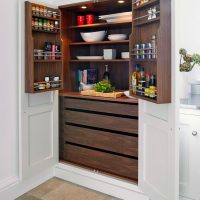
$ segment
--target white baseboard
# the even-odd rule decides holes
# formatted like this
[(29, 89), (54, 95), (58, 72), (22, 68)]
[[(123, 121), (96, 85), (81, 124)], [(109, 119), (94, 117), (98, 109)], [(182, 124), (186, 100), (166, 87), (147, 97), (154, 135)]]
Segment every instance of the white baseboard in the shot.
[[(25, 193), (37, 186), (46, 181), (54, 176), (54, 168), (50, 168), (40, 173), (32, 178), (25, 180), (21, 181), (17, 178), (14, 182), (11, 183), (11, 181), (8, 185), (4, 185), (4, 187), (1, 191), (0, 189), (0, 200), (13, 200)], [(5, 181), (4, 183), (6, 183)]]
[(123, 180), (107, 176), (106, 175), (94, 172), (91, 170), (83, 169), (83, 168), (68, 164), (59, 163), (55, 168), (55, 176), (57, 177), (84, 187), (98, 191), (124, 200), (148, 200), (148, 196), (147, 198), (139, 189), (137, 185)]

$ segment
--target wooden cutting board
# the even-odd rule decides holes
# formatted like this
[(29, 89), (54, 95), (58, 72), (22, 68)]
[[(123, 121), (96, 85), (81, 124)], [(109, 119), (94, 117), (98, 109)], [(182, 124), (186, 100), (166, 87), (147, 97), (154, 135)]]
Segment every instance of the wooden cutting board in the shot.
[(81, 95), (88, 96), (104, 97), (107, 98), (118, 98), (124, 95), (124, 92), (111, 92), (109, 93), (97, 92), (94, 90), (84, 90), (86, 91), (81, 91)]

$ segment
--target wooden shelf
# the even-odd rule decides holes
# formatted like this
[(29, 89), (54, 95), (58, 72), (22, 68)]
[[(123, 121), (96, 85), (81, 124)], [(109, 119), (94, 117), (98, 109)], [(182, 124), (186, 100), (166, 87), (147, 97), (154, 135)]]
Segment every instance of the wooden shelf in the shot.
[(33, 32), (48, 33), (51, 34), (60, 34), (60, 31), (57, 32), (51, 31), (42, 30), (32, 29)]
[(153, 23), (159, 22), (160, 21), (160, 17), (157, 17), (157, 18), (150, 20), (142, 22), (135, 23), (135, 26), (140, 26), (147, 25)]
[(151, 99), (153, 98), (143, 96), (137, 95), (132, 94), (133, 97), (144, 100), (154, 103), (157, 103), (157, 100), (155, 99)]
[(62, 88), (61, 87), (57, 88), (54, 88), (41, 90), (34, 91), (33, 93), (40, 93), (54, 91), (58, 90), (62, 90)]
[(32, 17), (46, 19), (56, 21), (60, 21), (60, 18), (46, 17), (48, 16), (35, 15), (32, 14)]
[(62, 60), (34, 60), (35, 63), (53, 63), (62, 62)]
[(104, 63), (109, 62), (128, 62), (131, 60), (127, 59), (115, 59), (113, 60), (70, 60), (70, 62), (75, 62), (79, 63), (80, 62), (95, 62), (93, 63), (98, 62), (106, 62)]
[(85, 45), (93, 45), (108, 44), (114, 44), (125, 43), (129, 44), (129, 40), (118, 40), (114, 41), (106, 41), (92, 42), (81, 42), (71, 43), (70, 46), (74, 46)]
[(87, 25), (75, 26), (70, 26), (69, 29), (78, 29), (85, 28), (100, 27), (115, 26), (122, 25), (120, 26), (124, 25), (128, 25), (132, 24), (132, 21), (119, 21), (121, 22), (117, 22), (107, 23), (108, 22), (103, 23), (99, 23)]
[(155, 4), (159, 3), (159, 0), (150, 0), (150, 1), (139, 6), (133, 6), (133, 10), (139, 10), (145, 8), (149, 6), (155, 5)]
[(132, 61), (137, 62), (157, 62), (157, 59), (137, 59), (131, 58)]

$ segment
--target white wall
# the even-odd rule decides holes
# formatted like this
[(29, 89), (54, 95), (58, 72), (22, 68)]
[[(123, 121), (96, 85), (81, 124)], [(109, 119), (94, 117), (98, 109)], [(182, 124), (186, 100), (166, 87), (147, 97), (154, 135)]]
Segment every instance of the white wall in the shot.
[(0, 83), (1, 87), (0, 100), (0, 186), (4, 186), (6, 184), (13, 178), (17, 175), (18, 171), (18, 115), (17, 111), (18, 103), (18, 97), (17, 93), (18, 87), (17, 77), (18, 71), (18, 58), (17, 54), (18, 50), (17, 48), (18, 38), (18, 28), (17, 24), (18, 12), (17, 8), (18, 4), (18, 0), (10, 0), (8, 1), (5, 0), (1, 1), (0, 24), (0, 42), (1, 46), (0, 51), (0, 58), (1, 62), (0, 69)]
[[(178, 39), (177, 44), (181, 49), (181, 47), (187, 49), (189, 53), (193, 54), (194, 53), (199, 53), (200, 55), (200, 37), (199, 39), (200, 33), (200, 25), (199, 27), (200, 17), (199, 11), (200, 5), (200, 1), (198, 0), (184, 0), (184, 3), (182, 0), (178, 0), (179, 2), (179, 7), (177, 10), (178, 23), (177, 24), (177, 31)], [(181, 98), (187, 97), (190, 89), (188, 83), (195, 80), (200, 80), (200, 66), (196, 66), (192, 71), (193, 72), (186, 73), (182, 72), (180, 73), (181, 81), (181, 92), (180, 94)], [(192, 6), (192, 9), (189, 8)]]

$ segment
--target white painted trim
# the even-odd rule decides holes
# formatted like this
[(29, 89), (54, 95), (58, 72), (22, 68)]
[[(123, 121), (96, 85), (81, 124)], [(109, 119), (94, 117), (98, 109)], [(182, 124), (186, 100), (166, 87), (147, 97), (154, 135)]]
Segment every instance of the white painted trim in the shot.
[(83, 168), (68, 164), (59, 163), (55, 168), (55, 176), (57, 177), (65, 180), (88, 188), (119, 198), (126, 200), (148, 200), (148, 196), (147, 198), (139, 189), (137, 185), (130, 182), (115, 178), (107, 176), (103, 174), (97, 173), (91, 170), (83, 169)]
[(11, 187), (19, 182), (19, 177), (17, 176), (10, 176), (12, 177), (7, 177), (7, 178), (0, 181), (0, 193), (4, 191), (8, 188)]
[[(50, 179), (54, 176), (54, 168), (50, 168), (40, 173), (38, 173), (38, 175), (26, 180), (20, 181), (18, 177), (17, 178), (15, 181), (13, 176), (12, 183), (11, 183), (4, 188), (4, 190), (0, 191), (0, 199), (3, 200), (13, 200), (17, 198), (27, 192), (41, 184), (46, 181)], [(8, 179), (7, 181), (9, 181)], [(11, 179), (10, 180), (11, 182)], [(8, 185), (8, 182), (7, 183)]]

